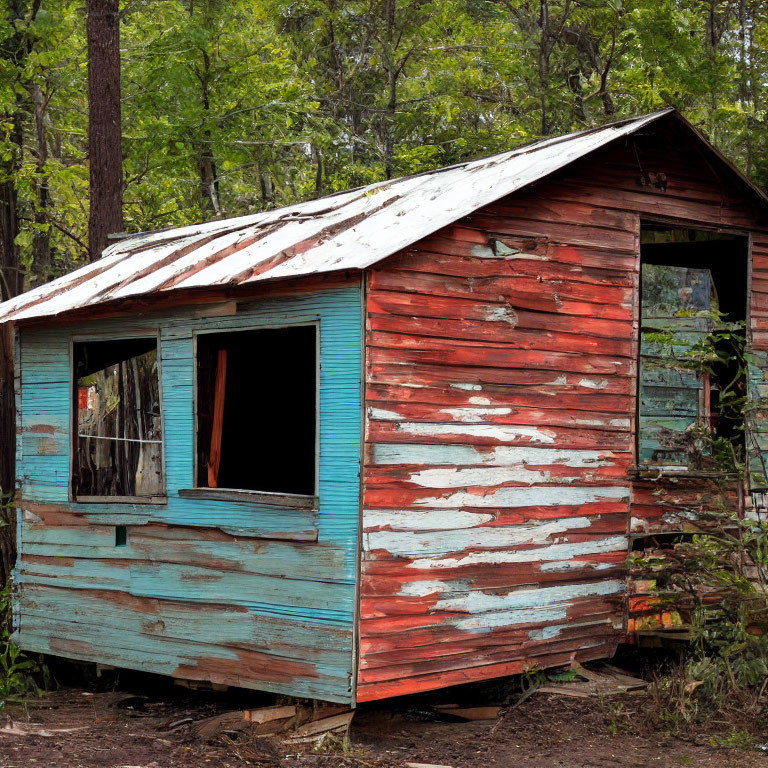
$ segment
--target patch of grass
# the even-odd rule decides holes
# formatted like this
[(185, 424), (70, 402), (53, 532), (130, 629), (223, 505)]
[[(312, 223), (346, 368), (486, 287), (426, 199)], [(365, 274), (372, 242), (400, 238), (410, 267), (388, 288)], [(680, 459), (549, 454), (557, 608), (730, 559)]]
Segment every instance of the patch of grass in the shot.
[(723, 737), (719, 736), (715, 736), (710, 739), (710, 745), (728, 749), (750, 749), (754, 748), (757, 742), (756, 738), (746, 730), (733, 728), (728, 735)]

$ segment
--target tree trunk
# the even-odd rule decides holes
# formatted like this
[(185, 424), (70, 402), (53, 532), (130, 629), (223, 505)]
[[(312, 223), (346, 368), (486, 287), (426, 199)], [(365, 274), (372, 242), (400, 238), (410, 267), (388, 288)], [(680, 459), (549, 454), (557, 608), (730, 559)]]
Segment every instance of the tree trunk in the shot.
[[(32, 43), (27, 32), (41, 6), (41, 0), (33, 0), (31, 5), (14, 0), (5, 4), (3, 20), (14, 33), (3, 39), (0, 53), (7, 76), (6, 86), (14, 88), (16, 92), (14, 110), (1, 116), (10, 126), (10, 151), (0, 167), (0, 243), (0, 300), (8, 300), (24, 290), (24, 274), (16, 241), (19, 230), (18, 194), (16, 186), (23, 154), (23, 129), (24, 111), (28, 111), (28, 105), (23, 103), (20, 80), (25, 62), (32, 49)], [(6, 495), (15, 492), (15, 403), (13, 353), (13, 329), (10, 323), (0, 323), (0, 585), (4, 585), (10, 576), (15, 559), (15, 543), (14, 506), (4, 503)]]
[(15, 406), (13, 372), (13, 335), (11, 323), (0, 324), (0, 371), (3, 375), (0, 384), (0, 447), (0, 493), (4, 494), (13, 491), (14, 485), (15, 429)]
[(15, 488), (15, 404), (13, 378), (13, 332), (11, 323), (0, 324), (0, 587), (5, 585), (10, 577), (15, 564), (16, 552), (15, 533), (15, 507), (11, 504), (7, 503)]
[(549, 60), (550, 56), (549, 29), (549, 13), (548, 0), (540, 0), (540, 15), (539, 19), (540, 33), (538, 56), (538, 65), (540, 112), (540, 134), (544, 136), (548, 135), (550, 129), (547, 106), (547, 93), (549, 86)]
[(394, 68), (394, 61), (393, 66), (388, 72), (388, 99), (386, 109), (386, 116), (384, 122), (384, 143), (385, 179), (391, 179), (394, 174), (394, 163), (395, 141), (394, 133), (395, 127), (395, 121), (397, 106), (397, 80), (398, 74)]
[(385, 51), (384, 64), (387, 74), (387, 101), (382, 124), (382, 133), (385, 173), (385, 179), (392, 179), (394, 172), (394, 160), (395, 140), (394, 136), (396, 112), (397, 108), (398, 82), (399, 73), (397, 64), (395, 35), (396, 9), (396, 0), (385, 0), (384, 5), (385, 27)]
[(318, 198), (322, 196), (323, 192), (323, 182), (324, 176), (323, 169), (323, 157), (319, 148), (313, 144), (311, 149), (313, 157), (316, 163), (315, 180), (315, 197)]
[(258, 175), (260, 186), (262, 207), (267, 208), (271, 208), (275, 206), (275, 185), (269, 172), (262, 167), (261, 163), (258, 164)]
[(3, 180), (0, 184), (0, 298), (4, 301), (17, 295), (23, 291), (23, 275), (16, 238), (19, 233), (18, 204), (18, 196), (16, 188), (16, 178), (21, 157), (23, 141), (22, 130), (22, 115), (16, 114), (9, 117), (13, 125), (11, 136), (14, 147), (10, 158), (3, 163), (2, 174)]
[(32, 90), (36, 144), (36, 165), (37, 179), (36, 200), (34, 220), (37, 227), (33, 237), (32, 248), (32, 268), (31, 282), (32, 286), (43, 284), (51, 279), (52, 258), (50, 242), (50, 230), (48, 226), (48, 210), (50, 203), (49, 181), (46, 171), (46, 164), (48, 159), (47, 136), (45, 121), (47, 101), (38, 85), (34, 83)]
[[(221, 211), (219, 196), (219, 181), (216, 160), (213, 153), (213, 135), (207, 126), (203, 132), (203, 140), (199, 150), (199, 170), (200, 188), (202, 207), (206, 215), (220, 215)], [(205, 116), (206, 126), (208, 122), (211, 110), (210, 103), (211, 63), (209, 54), (203, 49), (202, 54), (202, 67), (198, 74), (201, 86), (202, 105)]]
[(123, 231), (122, 201), (123, 185), (121, 128), (119, 22), (119, 0), (88, 0), (87, 9), (89, 127), (88, 135), (90, 174), (89, 246), (91, 261), (99, 258), (108, 241), (108, 234)]

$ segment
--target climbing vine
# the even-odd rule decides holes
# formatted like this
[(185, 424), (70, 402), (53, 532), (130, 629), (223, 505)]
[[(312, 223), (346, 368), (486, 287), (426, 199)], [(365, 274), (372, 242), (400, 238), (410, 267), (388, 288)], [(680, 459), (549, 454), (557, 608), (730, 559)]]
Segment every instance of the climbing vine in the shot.
[(649, 580), (655, 608), (689, 629), (692, 645), (685, 662), (688, 694), (700, 704), (718, 706), (737, 697), (759, 708), (768, 683), (768, 517), (762, 495), (753, 491), (765, 486), (768, 500), (768, 476), (760, 440), (760, 427), (767, 406), (758, 389), (748, 393), (749, 376), (764, 366), (746, 348), (744, 323), (728, 322), (715, 310), (689, 314), (704, 321), (710, 329), (694, 342), (680, 340), (674, 328), (655, 328), (643, 338), (661, 351), (657, 364), (692, 371), (717, 383), (717, 414), (713, 420), (699, 419), (677, 437), (689, 456), (689, 471), (679, 478), (649, 471), (644, 477), (655, 484), (654, 495), (662, 506), (670, 530), (647, 538), (648, 544), (629, 558), (633, 578)]

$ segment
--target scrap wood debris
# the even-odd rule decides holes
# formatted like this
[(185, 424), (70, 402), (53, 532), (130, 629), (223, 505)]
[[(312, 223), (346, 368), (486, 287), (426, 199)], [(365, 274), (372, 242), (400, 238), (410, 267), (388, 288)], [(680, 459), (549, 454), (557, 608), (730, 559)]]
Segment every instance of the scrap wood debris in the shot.
[(406, 768), (453, 768), (452, 766), (423, 763), (407, 762), (405, 764)]
[(640, 690), (648, 686), (648, 682), (631, 676), (609, 664), (602, 665), (599, 671), (587, 669), (575, 661), (568, 672), (549, 676), (549, 682), (534, 689), (533, 693), (546, 693), (581, 698), (586, 698), (596, 696), (608, 696)]
[(463, 721), (473, 721), (494, 720), (498, 718), (502, 706), (482, 706), (464, 707), (454, 704), (441, 704), (434, 707), (441, 714), (449, 715)]
[(350, 708), (327, 705), (312, 707), (297, 705), (285, 705), (233, 711), (200, 720), (192, 724), (192, 729), (201, 740), (209, 740), (221, 734), (231, 734), (239, 731), (248, 730), (250, 736), (256, 738), (276, 737), (288, 744), (311, 744), (320, 742), (329, 734), (339, 737), (345, 737), (355, 713)]

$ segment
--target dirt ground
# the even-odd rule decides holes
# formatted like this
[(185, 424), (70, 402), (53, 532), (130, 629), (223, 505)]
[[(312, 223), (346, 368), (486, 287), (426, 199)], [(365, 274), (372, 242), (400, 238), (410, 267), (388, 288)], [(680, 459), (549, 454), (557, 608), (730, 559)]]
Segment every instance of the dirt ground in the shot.
[[(648, 694), (624, 694), (609, 700), (575, 699), (549, 694), (534, 694), (518, 705), (502, 709), (497, 719), (477, 722), (438, 722), (431, 707), (436, 701), (460, 700), (467, 692), (455, 691), (359, 709), (346, 747), (338, 742), (325, 747), (323, 752), (300, 752), (277, 741), (251, 738), (247, 731), (221, 732), (208, 739), (199, 737), (195, 724), (218, 713), (271, 703), (255, 694), (213, 694), (133, 681), (105, 691), (66, 686), (26, 705), (8, 707), (0, 734), (0, 768), (203, 768), (241, 768), (248, 765), (269, 768), (403, 768), (409, 763), (424, 763), (455, 768), (497, 767), (628, 768), (699, 766), (710, 768), (768, 768), (768, 753), (758, 744), (747, 749), (728, 749), (713, 745), (713, 732), (697, 732), (671, 738), (641, 725)], [(487, 703), (499, 696), (498, 687), (486, 687)], [(483, 695), (483, 688), (471, 691), (473, 704)]]

